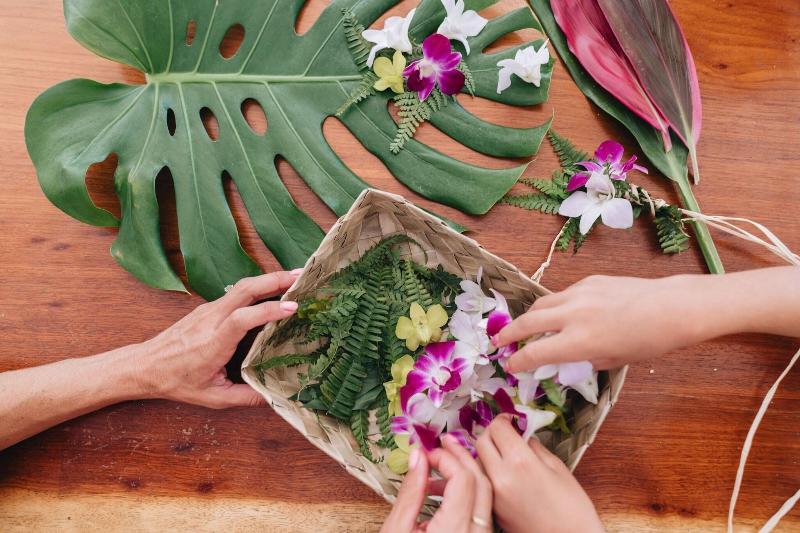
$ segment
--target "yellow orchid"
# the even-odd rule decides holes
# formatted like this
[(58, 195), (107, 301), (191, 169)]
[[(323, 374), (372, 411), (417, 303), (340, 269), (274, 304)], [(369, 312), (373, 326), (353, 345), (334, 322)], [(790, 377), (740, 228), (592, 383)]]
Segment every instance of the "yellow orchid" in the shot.
[(395, 435), (395, 442), (398, 447), (390, 452), (386, 460), (387, 465), (391, 471), (399, 475), (405, 474), (408, 470), (408, 465), (410, 454), (412, 449), (419, 445), (410, 446), (408, 435)]
[(399, 393), (401, 388), (406, 385), (407, 376), (413, 368), (415, 362), (412, 356), (406, 355), (394, 362), (391, 368), (392, 381), (384, 383), (386, 394), (389, 401), (388, 411), (391, 416), (402, 416), (402, 411)]
[(394, 93), (400, 94), (404, 93), (404, 83), (403, 72), (406, 66), (406, 59), (402, 52), (396, 50), (392, 61), (385, 57), (380, 57), (375, 60), (373, 68), (375, 73), (379, 78), (374, 84), (374, 88), (379, 91), (384, 91), (390, 87)]
[(400, 339), (406, 341), (407, 348), (412, 351), (416, 351), (420, 346), (439, 341), (442, 334), (442, 327), (448, 322), (448, 316), (444, 308), (438, 304), (431, 306), (426, 312), (419, 303), (413, 302), (410, 307), (410, 317), (403, 316), (399, 318), (396, 327), (396, 336)]

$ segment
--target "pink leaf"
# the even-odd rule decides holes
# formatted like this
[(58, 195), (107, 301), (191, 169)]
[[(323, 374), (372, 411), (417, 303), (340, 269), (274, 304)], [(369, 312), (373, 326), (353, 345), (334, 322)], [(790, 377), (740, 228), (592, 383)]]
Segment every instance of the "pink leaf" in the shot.
[(696, 156), (696, 146), (700, 135), (702, 110), (698, 80), (694, 61), (684, 35), (667, 1), (663, 0), (596, 0), (602, 11), (620, 46), (653, 104), (688, 148), (693, 161), (695, 181), (699, 179)]
[[(663, 116), (653, 105), (607, 21), (596, 0), (551, 0), (551, 5), (555, 19), (566, 37), (570, 49), (593, 79), (633, 112), (662, 133), (666, 150), (671, 148), (668, 126)], [(621, 1), (620, 5), (627, 5), (627, 1)]]

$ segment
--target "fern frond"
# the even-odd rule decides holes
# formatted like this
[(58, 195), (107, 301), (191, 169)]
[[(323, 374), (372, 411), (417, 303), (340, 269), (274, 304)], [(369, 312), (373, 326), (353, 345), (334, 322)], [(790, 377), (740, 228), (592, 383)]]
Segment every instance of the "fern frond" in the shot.
[(391, 430), (392, 415), (388, 410), (389, 405), (385, 397), (383, 403), (376, 408), (376, 419), (382, 436), (378, 443), (381, 447), (391, 449), (397, 448), (394, 439), (394, 435)]
[(570, 245), (577, 236), (580, 235), (579, 228), (579, 218), (570, 218), (563, 228), (557, 243), (557, 249), (561, 251), (567, 251)]
[(408, 141), (413, 138), (418, 127), (429, 120), (434, 113), (442, 109), (448, 105), (452, 97), (445, 95), (438, 89), (434, 89), (425, 101), (421, 101), (415, 92), (408, 92), (394, 96), (393, 99), (398, 108), (398, 115), (400, 120), (398, 124), (398, 130), (390, 146), (390, 150), (396, 154), (400, 152)]
[(689, 236), (687, 232), (679, 209), (675, 206), (670, 205), (659, 208), (654, 219), (658, 240), (663, 252), (667, 254), (673, 254), (683, 252), (689, 248)]
[(369, 421), (369, 415), (366, 410), (354, 411), (350, 421), (350, 426), (354, 437), (359, 446), (362, 455), (372, 462), (376, 462), (371, 452), (368, 439)]
[(280, 367), (289, 367), (312, 363), (318, 359), (321, 353), (317, 352), (313, 352), (309, 354), (290, 354), (271, 358), (259, 363), (256, 367), (257, 370), (261, 372), (265, 372), (273, 368)]
[(402, 266), (402, 287), (405, 297), (409, 304), (416, 302), (426, 309), (434, 304), (433, 298), (424, 283), (418, 276), (410, 260), (404, 260)]
[(372, 43), (363, 38), (364, 26), (360, 24), (355, 14), (348, 9), (342, 9), (343, 14), (342, 23), (349, 50), (356, 64), (360, 69), (364, 70), (368, 68), (366, 63), (372, 46)]
[(465, 84), (464, 86), (470, 94), (471, 96), (475, 97), (475, 84), (474, 77), (470, 68), (462, 61), (458, 66), (457, 69), (463, 73), (465, 78)]
[(535, 210), (547, 214), (556, 214), (560, 208), (561, 201), (543, 193), (533, 193), (522, 195), (507, 195), (502, 200), (503, 203), (528, 210)]
[(521, 178), (519, 182), (543, 193), (555, 199), (562, 200), (566, 199), (570, 194), (566, 191), (566, 184), (559, 181), (545, 179), (527, 178)]
[(375, 82), (378, 80), (378, 76), (372, 71), (366, 71), (363, 75), (362, 79), (356, 87), (351, 92), (343, 104), (337, 109), (336, 114), (337, 118), (341, 116), (351, 107), (359, 103), (369, 97), (376, 94), (376, 91), (374, 87)]
[(558, 157), (563, 170), (572, 171), (576, 170), (576, 163), (587, 160), (590, 158), (589, 154), (580, 150), (568, 139), (559, 135), (558, 133), (551, 129), (548, 133), (548, 139), (554, 151)]

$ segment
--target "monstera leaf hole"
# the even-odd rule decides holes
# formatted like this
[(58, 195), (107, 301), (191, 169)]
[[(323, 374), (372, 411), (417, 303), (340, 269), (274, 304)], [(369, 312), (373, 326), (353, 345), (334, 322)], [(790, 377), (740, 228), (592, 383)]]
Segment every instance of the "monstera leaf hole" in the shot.
[(325, 7), (326, 7), (330, 4), (330, 0), (307, 0), (302, 6), (295, 20), (295, 33), (299, 36), (305, 35), (313, 26), (319, 17)]
[(173, 109), (169, 108), (167, 112), (167, 128), (170, 136), (174, 137), (176, 130), (177, 126), (175, 114)]
[(213, 111), (207, 107), (203, 107), (200, 111), (200, 118), (207, 134), (210, 139), (215, 142), (219, 139), (219, 123)]
[(268, 125), (266, 116), (263, 108), (259, 102), (252, 98), (247, 98), (242, 103), (240, 107), (243, 116), (248, 125), (254, 133), (260, 136), (264, 136), (267, 130)]
[(239, 51), (245, 38), (245, 28), (239, 22), (229, 27), (221, 41), (219, 47), (220, 54), (224, 59), (229, 60), (233, 59)]
[(331, 228), (338, 218), (337, 214), (320, 198), (306, 182), (292, 164), (282, 156), (276, 156), (274, 163), (278, 175), (292, 200), (303, 212), (314, 213), (314, 221), (326, 232)]
[(233, 216), (236, 226), (239, 240), (246, 253), (257, 263), (261, 265), (268, 264), (274, 260), (272, 255), (260, 237), (249, 215), (234, 178), (228, 171), (223, 171), (221, 178), (224, 191), (228, 206)]
[(185, 43), (187, 46), (191, 46), (193, 43), (196, 35), (197, 29), (196, 21), (192, 19), (187, 24), (186, 30)]
[(154, 185), (158, 207), (158, 213), (160, 225), (160, 238), (169, 264), (183, 283), (187, 283), (186, 270), (183, 255), (180, 248), (179, 227), (176, 204), (175, 185), (169, 167), (164, 167), (157, 173)]
[(85, 177), (86, 186), (92, 201), (96, 206), (113, 214), (115, 218), (119, 219), (121, 215), (121, 210), (119, 200), (114, 189), (114, 178), (118, 165), (118, 157), (116, 153), (111, 153), (102, 161), (90, 165), (87, 169)]

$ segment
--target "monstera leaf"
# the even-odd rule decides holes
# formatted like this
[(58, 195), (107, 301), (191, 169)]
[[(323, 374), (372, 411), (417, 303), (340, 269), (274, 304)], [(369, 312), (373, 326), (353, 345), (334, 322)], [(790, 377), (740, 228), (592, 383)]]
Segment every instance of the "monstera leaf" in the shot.
[[(64, 0), (65, 13), (69, 34), (94, 53), (144, 71), (146, 85), (102, 84), (82, 79), (64, 82), (43, 93), (30, 108), (26, 124), (26, 142), (44, 192), (53, 203), (73, 217), (89, 224), (120, 227), (111, 253), (122, 266), (147, 284), (164, 289), (185, 289), (169, 264), (161, 244), (155, 180), (161, 169), (169, 168), (175, 187), (181, 249), (190, 286), (208, 299), (220, 296), (225, 286), (260, 270), (242, 248), (223, 188), (223, 173), (228, 173), (235, 183), (257, 232), (284, 267), (300, 267), (321, 241), (323, 230), (292, 201), (275, 168), (276, 157), (285, 157), (317, 195), (338, 215), (343, 214), (367, 184), (344, 165), (324, 139), (322, 127), (363, 78), (349, 51), (342, 21), (346, 9), (367, 27), (395, 4), (396, 0), (336, 0), (327, 7), (308, 33), (297, 35), (294, 23), (305, 0)], [(479, 168), (454, 159), (412, 139), (396, 156), (388, 149), (397, 127), (387, 107), (389, 95), (379, 94), (350, 109), (340, 120), (368, 150), (381, 159), (398, 180), (423, 196), (471, 214), (484, 214), (514, 183), (525, 167), (498, 170)], [(552, 64), (545, 67), (543, 85), (538, 88), (518, 80), (500, 96), (496, 92), (498, 60), (513, 56), (519, 47), (484, 55), (485, 47), (509, 32), (538, 25), (529, 10), (523, 8), (492, 20), (480, 35), (470, 40), (472, 52), (465, 60), (475, 79), (475, 95), (515, 105), (534, 105), (546, 100)], [(488, 124), (455, 103), (435, 115), (433, 125), (462, 144), (494, 156), (529, 156), (535, 153), (549, 124), (521, 130)], [(92, 204), (85, 185), (86, 168), (114, 153), (119, 158), (114, 183), (121, 207), (121, 220)], [(410, 33), (415, 42), (434, 32), (445, 15), (440, 0), (424, 0), (417, 10)], [(243, 115), (242, 103), (253, 99), (264, 109), (269, 128), (262, 135), (252, 129)], [(245, 38), (232, 58), (222, 57), (219, 46), (231, 28), (240, 24)], [(219, 125), (218, 139), (211, 139), (202, 122), (201, 114), (213, 114)], [(494, 0), (467, 1), (469, 9), (483, 9)]]

